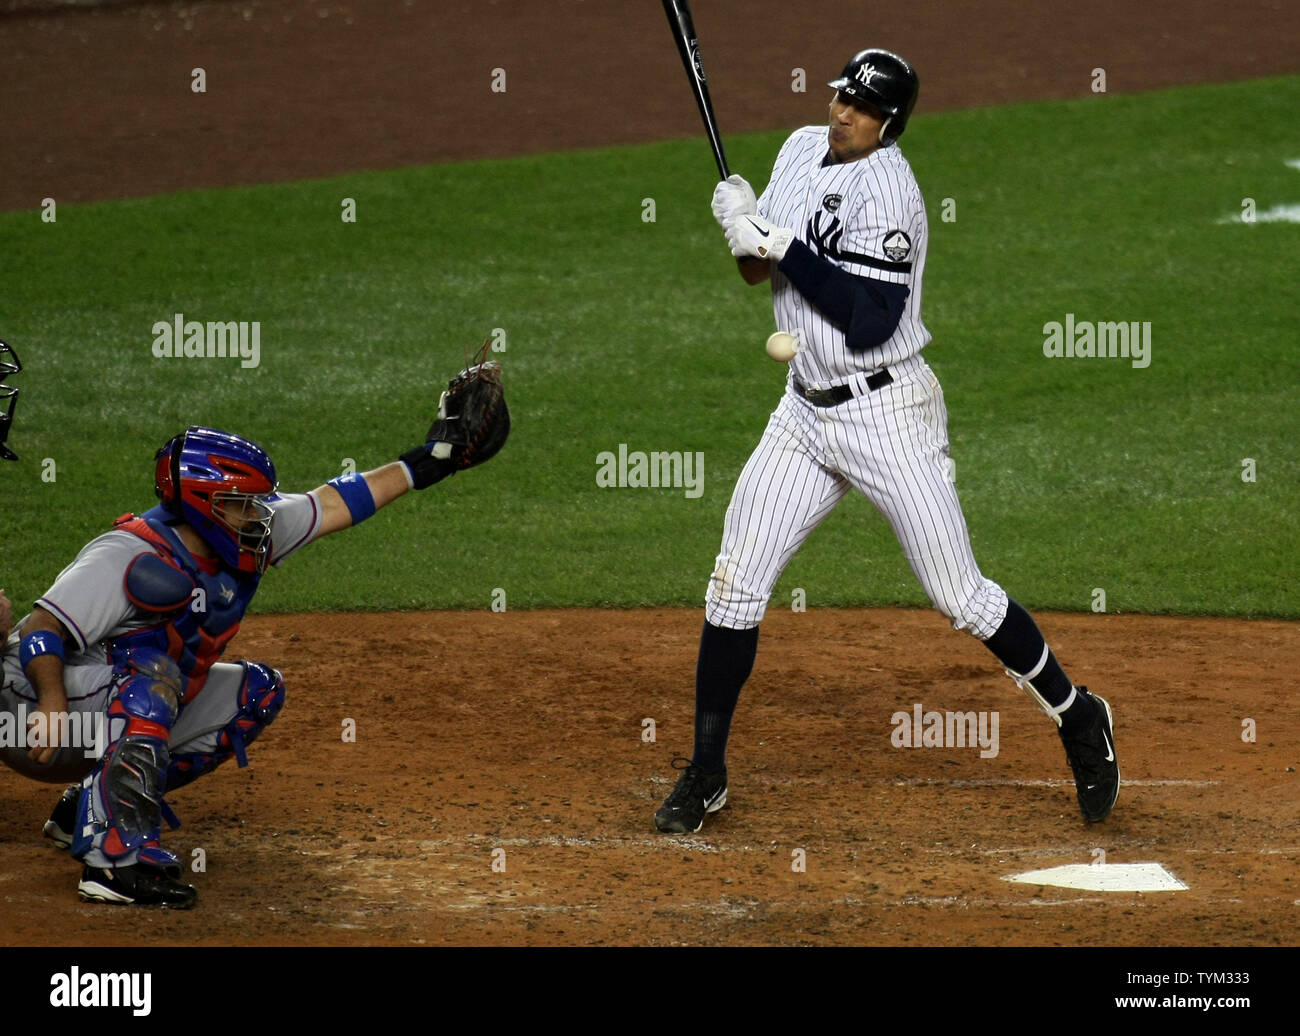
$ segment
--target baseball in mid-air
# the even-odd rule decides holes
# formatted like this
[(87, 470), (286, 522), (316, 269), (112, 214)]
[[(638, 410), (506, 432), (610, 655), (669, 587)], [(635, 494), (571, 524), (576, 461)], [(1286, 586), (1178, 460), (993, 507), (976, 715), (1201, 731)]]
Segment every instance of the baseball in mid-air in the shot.
[(788, 363), (798, 351), (798, 340), (795, 335), (784, 331), (778, 331), (769, 336), (766, 342), (766, 351), (770, 358), (777, 362)]

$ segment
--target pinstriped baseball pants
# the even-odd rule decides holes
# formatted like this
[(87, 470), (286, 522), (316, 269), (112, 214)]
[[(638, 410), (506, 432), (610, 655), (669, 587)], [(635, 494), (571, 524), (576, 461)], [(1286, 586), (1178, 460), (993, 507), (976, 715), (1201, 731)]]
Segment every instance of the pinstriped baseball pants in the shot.
[(706, 593), (706, 618), (716, 626), (749, 629), (762, 621), (770, 595), (785, 566), (816, 527), (852, 488), (861, 491), (890, 523), (909, 565), (935, 607), (958, 628), (985, 640), (997, 630), (1007, 611), (1006, 591), (979, 572), (957, 495), (949, 453), (946, 407), (941, 386), (930, 367), (918, 356), (890, 368), (895, 382), (832, 407), (815, 407), (788, 388), (739, 478), (726, 514), (722, 546)]

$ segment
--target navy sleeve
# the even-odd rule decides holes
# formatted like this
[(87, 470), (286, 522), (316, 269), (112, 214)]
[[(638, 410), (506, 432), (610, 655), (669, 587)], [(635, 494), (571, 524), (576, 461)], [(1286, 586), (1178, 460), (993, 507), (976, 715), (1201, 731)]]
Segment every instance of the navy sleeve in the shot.
[(804, 242), (796, 238), (792, 241), (778, 267), (799, 292), (845, 334), (847, 347), (854, 352), (863, 352), (886, 342), (899, 324), (910, 290), (906, 285), (854, 276), (813, 253)]

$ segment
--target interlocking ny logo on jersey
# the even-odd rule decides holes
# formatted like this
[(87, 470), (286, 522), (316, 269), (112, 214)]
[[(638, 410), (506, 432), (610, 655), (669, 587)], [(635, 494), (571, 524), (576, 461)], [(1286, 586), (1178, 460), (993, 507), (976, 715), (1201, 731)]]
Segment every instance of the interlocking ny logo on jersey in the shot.
[(864, 86), (870, 86), (871, 79), (876, 76), (883, 74), (868, 62), (860, 67), (855, 76)]
[[(818, 255), (829, 257), (839, 257), (839, 244), (843, 231), (843, 226), (840, 217), (816, 211), (810, 219), (807, 226), (807, 236), (809, 244)], [(834, 213), (839, 206), (838, 201), (833, 207), (827, 203), (826, 208), (829, 213)]]

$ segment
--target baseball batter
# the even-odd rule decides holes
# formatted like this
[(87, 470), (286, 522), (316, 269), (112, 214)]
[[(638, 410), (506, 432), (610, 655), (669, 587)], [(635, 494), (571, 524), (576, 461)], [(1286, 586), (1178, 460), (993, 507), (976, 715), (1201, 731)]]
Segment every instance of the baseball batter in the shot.
[(815, 528), (852, 489), (863, 493), (888, 520), (912, 570), (936, 608), (959, 629), (978, 637), (1055, 723), (1075, 778), (1079, 807), (1088, 822), (1107, 818), (1120, 789), (1110, 707), (1102, 698), (1072, 684), (1027, 611), (978, 570), (954, 484), (943, 389), (920, 354), (930, 340), (920, 309), (929, 231), (922, 194), (898, 143), (917, 98), (919, 82), (913, 67), (895, 53), (871, 48), (853, 55), (833, 87), (828, 125), (800, 128), (785, 141), (761, 198), (736, 174), (716, 186), (712, 208), (748, 284), (771, 280), (775, 323), (797, 339), (785, 393), (737, 482), (725, 519), (722, 545), (709, 584), (697, 668), (694, 754), (654, 819), (660, 832), (694, 832), (727, 801), (726, 749), (734, 707), (755, 660), (759, 628), (771, 593), (784, 567)]
[[(286, 698), (281, 672), (259, 661), (220, 662), (266, 572), (320, 537), (352, 527), (413, 489), (424, 489), (452, 473), (489, 459), (504, 442), (510, 425), (498, 378), (484, 365), (466, 370), (445, 392), (427, 441), (377, 470), (335, 478), (307, 494), (279, 493), (275, 466), (262, 448), (240, 436), (196, 426), (169, 440), (156, 454), (154, 476), (159, 505), (139, 516), (125, 515), (83, 548), (11, 633), (3, 657), (0, 710), (55, 730), (54, 717), (88, 713), (103, 718), (106, 744), (99, 759), (81, 745), (29, 737), (28, 745), (0, 747), (2, 761), (31, 778), (49, 782), (81, 781), (67, 788), (44, 828), (47, 837), (83, 864), (78, 895), (87, 901), (189, 908), (198, 893), (181, 879), (180, 860), (160, 844), (161, 820), (173, 817), (163, 798), (232, 758), (247, 766), (246, 749), (278, 715)], [(470, 413), (467, 403), (487, 380), (495, 384), (483, 413)], [(8, 601), (3, 601), (0, 622), (8, 631)]]

